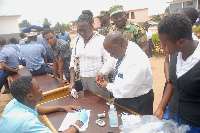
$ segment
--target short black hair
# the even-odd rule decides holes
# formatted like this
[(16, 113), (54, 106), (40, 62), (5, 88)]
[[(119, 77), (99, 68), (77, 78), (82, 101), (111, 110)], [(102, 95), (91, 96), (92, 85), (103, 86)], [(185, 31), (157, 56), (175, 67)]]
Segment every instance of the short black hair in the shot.
[(16, 38), (13, 37), (9, 39), (9, 42), (13, 44), (17, 44), (17, 42)]
[(81, 15), (79, 16), (78, 21), (79, 22), (88, 22), (90, 25), (91, 27), (93, 24), (93, 13), (89, 10), (83, 10)]
[(23, 39), (25, 35), (26, 34), (22, 32), (21, 34), (20, 32), (20, 37)]
[(146, 24), (150, 26), (150, 24), (148, 22), (147, 20), (144, 24), (145, 26)]
[(170, 41), (175, 42), (181, 39), (181, 38), (185, 39), (192, 40), (192, 26), (190, 20), (182, 14), (178, 13), (174, 13), (167, 16), (166, 16), (159, 22), (158, 27), (158, 34), (165, 34)]
[(6, 39), (2, 37), (0, 37), (0, 44), (1, 46), (6, 45)]
[(12, 82), (10, 87), (10, 91), (12, 95), (18, 102), (23, 103), (24, 103), (24, 99), (31, 91), (33, 89), (32, 78), (31, 76), (23, 76), (21, 77), (20, 77), (16, 79)]
[(192, 24), (193, 25), (194, 25), (198, 17), (198, 14), (196, 9), (194, 8), (183, 8), (178, 11), (181, 12), (189, 18)]
[(50, 33), (54, 34), (54, 30), (51, 29), (51, 28), (47, 28), (43, 30), (45, 31), (42, 32), (43, 39), (44, 37), (44, 36)]

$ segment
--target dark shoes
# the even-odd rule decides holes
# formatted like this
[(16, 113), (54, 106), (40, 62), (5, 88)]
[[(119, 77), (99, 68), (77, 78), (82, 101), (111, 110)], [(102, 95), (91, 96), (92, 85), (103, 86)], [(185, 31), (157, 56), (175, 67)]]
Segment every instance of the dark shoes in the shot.
[(10, 90), (7, 84), (4, 85), (5, 89), (3, 93), (2, 91), (2, 94), (10, 94)]

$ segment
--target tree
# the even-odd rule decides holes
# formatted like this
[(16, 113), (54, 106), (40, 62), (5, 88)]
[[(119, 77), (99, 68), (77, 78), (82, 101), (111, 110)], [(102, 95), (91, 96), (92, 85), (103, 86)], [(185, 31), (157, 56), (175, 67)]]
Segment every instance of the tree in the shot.
[(44, 18), (43, 23), (43, 25), (47, 25), (51, 26), (52, 25), (48, 20), (47, 18)]
[(62, 28), (64, 28), (68, 33), (70, 30), (70, 26), (72, 25), (68, 24), (62, 24)]
[(19, 22), (19, 28), (27, 27), (31, 25), (32, 24), (27, 21), (27, 20), (23, 20), (20, 24)]
[(166, 13), (170, 14), (170, 7), (168, 7), (170, 6), (166, 7), (165, 12)]
[(153, 17), (154, 22), (155, 21), (160, 21), (161, 19), (160, 15), (159, 14)]
[(58, 21), (55, 26), (55, 31), (60, 31), (60, 29), (62, 26)]

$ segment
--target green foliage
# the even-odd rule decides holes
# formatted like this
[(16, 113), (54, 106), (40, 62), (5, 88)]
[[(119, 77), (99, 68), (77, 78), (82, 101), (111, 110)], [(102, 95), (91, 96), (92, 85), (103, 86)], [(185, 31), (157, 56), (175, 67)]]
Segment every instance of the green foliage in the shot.
[(168, 7), (170, 6), (166, 7), (165, 12), (166, 13), (170, 14), (170, 7)]
[(32, 24), (27, 21), (27, 20), (23, 20), (20, 24), (19, 22), (19, 28), (27, 27), (31, 25)]
[(47, 18), (44, 18), (43, 23), (43, 25), (47, 25), (51, 26), (52, 25), (48, 20)]
[(197, 27), (193, 27), (192, 30), (197, 37), (200, 38), (200, 25)]
[(163, 54), (164, 52), (162, 48), (162, 46), (158, 37), (158, 33), (156, 33), (152, 35), (152, 39), (154, 43), (153, 50), (155, 52), (157, 52)]
[(70, 30), (70, 26), (72, 25), (68, 24), (62, 24), (62, 26), (65, 30), (69, 32)]
[(58, 21), (55, 26), (55, 31), (60, 31), (60, 29), (62, 26)]
[(153, 17), (154, 22), (155, 21), (160, 21), (161, 19), (160, 15), (159, 14)]

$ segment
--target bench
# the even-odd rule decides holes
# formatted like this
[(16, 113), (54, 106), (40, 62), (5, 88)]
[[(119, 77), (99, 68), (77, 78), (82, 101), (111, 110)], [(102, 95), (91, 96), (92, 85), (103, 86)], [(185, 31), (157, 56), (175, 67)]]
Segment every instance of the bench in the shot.
[[(38, 83), (41, 88), (42, 88), (43, 92), (43, 96), (42, 101), (38, 102), (41, 103), (43, 103), (49, 101), (62, 97), (68, 95), (68, 89), (67, 91), (68, 84), (66, 83), (61, 83), (60, 79), (54, 78), (52, 78), (52, 76), (48, 74), (43, 74), (45, 75), (33, 76), (33, 77)], [(12, 81), (19, 77), (24, 76), (31, 76), (31, 74), (28, 69), (27, 67), (23, 67), (18, 73), (19, 74), (12, 75), (8, 77), (9, 86), (12, 82)]]

